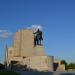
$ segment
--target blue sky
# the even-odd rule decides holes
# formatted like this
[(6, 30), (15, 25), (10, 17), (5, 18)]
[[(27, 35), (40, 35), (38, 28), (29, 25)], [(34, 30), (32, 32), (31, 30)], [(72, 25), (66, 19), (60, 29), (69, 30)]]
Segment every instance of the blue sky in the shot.
[(0, 38), (0, 61), (2, 62), (4, 61), (5, 47), (7, 43), (7, 46), (11, 46), (12, 42), (13, 42), (12, 40), (12, 36), (10, 36), (10, 33), (16, 34), (14, 33), (19, 29), (30, 27), (34, 24), (37, 24), (42, 26), (43, 28), (43, 39), (44, 37), (43, 44), (45, 49), (46, 55), (51, 55), (56, 57), (54, 58), (64, 59), (68, 61), (69, 62), (75, 62), (75, 0), (0, 0), (0, 31), (2, 31), (0, 35), (0, 37), (2, 33), (3, 35), (5, 31), (9, 34), (4, 37), (6, 38)]

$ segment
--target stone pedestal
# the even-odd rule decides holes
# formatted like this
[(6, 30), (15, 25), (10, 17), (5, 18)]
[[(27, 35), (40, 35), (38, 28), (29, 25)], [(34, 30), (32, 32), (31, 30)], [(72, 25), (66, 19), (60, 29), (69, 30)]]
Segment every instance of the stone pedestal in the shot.
[(30, 68), (34, 70), (41, 71), (51, 71), (52, 73), (53, 69), (53, 60), (54, 60), (53, 56), (33, 56), (31, 57), (27, 57), (23, 62), (24, 66), (26, 64), (28, 68)]
[(34, 46), (34, 55), (39, 56), (44, 56), (44, 50), (43, 46), (39, 45), (38, 44), (35, 48)]

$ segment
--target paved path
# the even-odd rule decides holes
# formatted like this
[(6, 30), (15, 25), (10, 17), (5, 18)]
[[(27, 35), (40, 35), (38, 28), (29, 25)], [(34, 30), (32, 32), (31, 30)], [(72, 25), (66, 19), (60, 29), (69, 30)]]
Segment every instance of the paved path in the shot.
[(75, 75), (75, 71), (71, 71), (59, 72), (32, 72), (20, 71), (21, 72), (17, 72), (20, 73), (22, 75)]
[(54, 74), (52, 75), (75, 75), (75, 71), (67, 71), (63, 72), (54, 72)]

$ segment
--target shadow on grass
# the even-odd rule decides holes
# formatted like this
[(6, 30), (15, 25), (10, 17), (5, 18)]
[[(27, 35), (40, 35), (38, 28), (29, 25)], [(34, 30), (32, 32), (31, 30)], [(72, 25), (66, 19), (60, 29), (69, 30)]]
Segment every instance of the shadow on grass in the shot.
[(20, 74), (10, 71), (0, 71), (0, 75), (18, 75)]

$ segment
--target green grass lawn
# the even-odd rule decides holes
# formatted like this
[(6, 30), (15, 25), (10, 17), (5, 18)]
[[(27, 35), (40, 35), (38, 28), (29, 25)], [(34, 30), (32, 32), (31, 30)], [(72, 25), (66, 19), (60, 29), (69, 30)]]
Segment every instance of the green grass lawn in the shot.
[(2, 71), (1, 70), (0, 75), (20, 75), (16, 73), (15, 72), (7, 71)]

